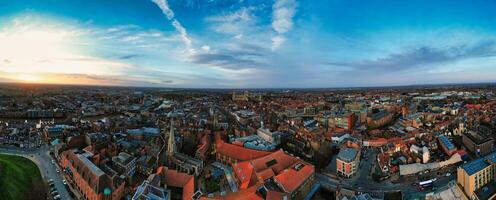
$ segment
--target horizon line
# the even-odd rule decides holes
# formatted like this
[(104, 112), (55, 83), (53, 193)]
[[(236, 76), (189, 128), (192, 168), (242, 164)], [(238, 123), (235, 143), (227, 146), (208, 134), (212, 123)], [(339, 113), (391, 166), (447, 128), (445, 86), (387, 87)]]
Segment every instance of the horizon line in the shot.
[(121, 85), (109, 85), (87, 84), (75, 84), (61, 83), (63, 84), (55, 83), (36, 83), (20, 82), (2, 81), (0, 85), (5, 85), (44, 86), (49, 86), (88, 87), (103, 88), (101, 87), (120, 88), (131, 88), (158, 89), (197, 90), (314, 90), (337, 89), (351, 89), (363, 89), (386, 88), (413, 87), (425, 87), (448, 86), (478, 85), (496, 85), (496, 81), (486, 82), (478, 82), (456, 83), (443, 83), (421, 84), (397, 85), (389, 85), (367, 86), (348, 86), (326, 87), (252, 87), (224, 88), (192, 87), (177, 87), (155, 86), (143, 86)]

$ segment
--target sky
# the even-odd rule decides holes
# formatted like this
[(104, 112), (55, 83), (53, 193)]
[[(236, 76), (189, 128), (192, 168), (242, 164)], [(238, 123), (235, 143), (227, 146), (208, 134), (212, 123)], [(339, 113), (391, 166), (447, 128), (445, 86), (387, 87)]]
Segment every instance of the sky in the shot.
[(182, 88), (312, 88), (386, 86), (428, 84), (490, 82), (496, 82), (496, 1), (462, 0), (322, 0), (99, 0), (0, 0), (0, 82), (7, 82), (139, 86)]

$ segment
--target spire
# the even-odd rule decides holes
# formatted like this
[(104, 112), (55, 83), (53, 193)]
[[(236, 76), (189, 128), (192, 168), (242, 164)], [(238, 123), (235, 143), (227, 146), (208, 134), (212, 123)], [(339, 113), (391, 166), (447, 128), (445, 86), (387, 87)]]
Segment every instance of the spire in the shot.
[(171, 118), (171, 122), (169, 136), (168, 140), (167, 153), (170, 155), (174, 154), (176, 152), (175, 137), (173, 123), (173, 118)]

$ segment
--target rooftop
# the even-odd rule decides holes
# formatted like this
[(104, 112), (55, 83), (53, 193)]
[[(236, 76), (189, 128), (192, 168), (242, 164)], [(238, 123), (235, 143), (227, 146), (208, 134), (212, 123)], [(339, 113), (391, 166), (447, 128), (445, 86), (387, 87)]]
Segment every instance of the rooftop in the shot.
[(452, 150), (450, 149), (454, 149), (456, 148), (450, 140), (444, 135), (440, 135), (439, 137), (439, 141), (444, 144), (445, 147), (446, 145), (446, 148)]
[(496, 182), (492, 182), (475, 191), (475, 193), (479, 200), (487, 200), (492, 199), (490, 198), (496, 194)]
[(496, 163), (496, 151), (493, 152), (485, 156), (472, 161), (463, 165), (462, 166), (462, 167), (466, 172), (468, 175), (472, 175), (489, 166), (490, 166), (490, 163)]
[(338, 159), (348, 162), (349, 162), (353, 161), (356, 157), (358, 153), (359, 152), (355, 149), (351, 148), (344, 148), (343, 150), (342, 148), (338, 154)]
[(223, 142), (218, 132), (215, 135), (216, 151), (219, 153), (231, 158), (241, 161), (245, 161), (262, 157), (270, 154), (273, 152), (254, 150), (238, 146), (233, 144)]
[(97, 176), (103, 176), (105, 173), (92, 162), (88, 159), (82, 154), (76, 154), (76, 155), (89, 170)]
[(144, 181), (137, 189), (133, 197), (131, 198), (134, 200), (166, 200), (168, 195), (168, 192), (163, 188), (154, 186), (147, 181)]
[(465, 136), (471, 140), (478, 145), (486, 142), (491, 141), (494, 139), (488, 135), (482, 134), (481, 132), (469, 131), (466, 133), (464, 133), (464, 137)]

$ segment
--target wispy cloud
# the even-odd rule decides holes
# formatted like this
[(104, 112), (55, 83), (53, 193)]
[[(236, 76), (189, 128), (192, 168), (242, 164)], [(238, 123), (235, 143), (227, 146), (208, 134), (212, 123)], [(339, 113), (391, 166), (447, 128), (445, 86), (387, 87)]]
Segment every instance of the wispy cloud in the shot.
[(492, 41), (482, 41), (474, 45), (460, 45), (443, 48), (436, 48), (428, 46), (423, 46), (402, 52), (403, 53), (394, 53), (381, 58), (369, 60), (364, 60), (353, 62), (332, 62), (328, 64), (339, 66), (345, 66), (350, 67), (354, 70), (363, 71), (386, 72), (402, 71), (411, 69), (417, 66), (416, 70), (422, 67), (428, 67), (433, 64), (454, 62), (459, 60), (492, 56), (496, 56), (496, 42)]
[(248, 68), (261, 65), (261, 63), (259, 63), (253, 60), (249, 59), (240, 58), (240, 56), (229, 54), (209, 53), (205, 53), (203, 54), (199, 54), (192, 56), (191, 60), (193, 63), (210, 65), (216, 67), (228, 68), (233, 69), (237, 69)]
[(284, 34), (291, 30), (293, 27), (293, 18), (296, 12), (296, 0), (276, 0), (272, 8), (273, 9), (272, 16), (272, 27), (276, 33), (276, 35), (272, 37), (272, 49), (275, 50), (287, 40)]
[(252, 14), (253, 9), (251, 8), (242, 7), (239, 10), (225, 14), (207, 17), (205, 21), (210, 24), (210, 29), (211, 29), (219, 33), (234, 35), (234, 37), (238, 37), (239, 39), (242, 37), (243, 33), (247, 33), (250, 29), (255, 29), (254, 25), (256, 24), (256, 16)]
[(177, 19), (175, 19), (174, 13), (170, 7), (167, 0), (152, 0), (162, 11), (166, 16), (171, 23), (174, 28), (179, 32), (180, 36), (181, 39), (187, 48), (190, 53), (194, 53), (196, 49), (192, 48), (192, 41), (189, 37), (187, 31), (181, 24)]

